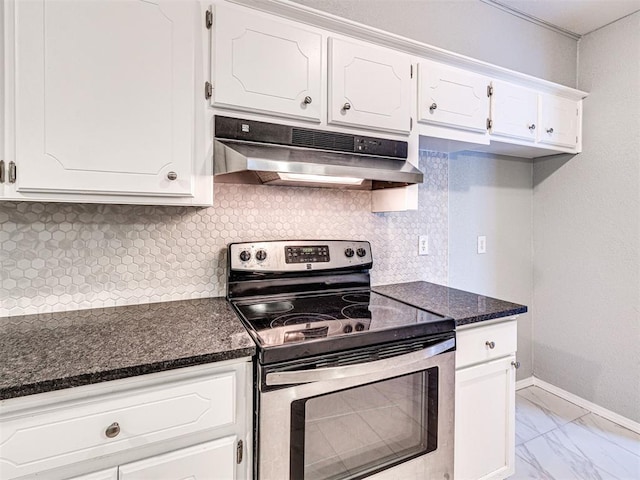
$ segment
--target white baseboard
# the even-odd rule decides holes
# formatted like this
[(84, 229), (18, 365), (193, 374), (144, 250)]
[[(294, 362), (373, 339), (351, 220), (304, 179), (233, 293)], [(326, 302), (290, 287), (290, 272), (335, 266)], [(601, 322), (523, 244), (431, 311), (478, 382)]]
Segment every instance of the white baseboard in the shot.
[(537, 378), (533, 376), (516, 382), (516, 390), (532, 386), (536, 386), (543, 389), (583, 408), (588, 410), (593, 413), (635, 432), (640, 434), (640, 423), (634, 421), (612, 411), (600, 406), (569, 392)]
[(530, 377), (517, 381), (515, 387), (516, 391), (525, 388), (529, 387), (534, 385), (535, 380), (533, 376), (530, 376)]

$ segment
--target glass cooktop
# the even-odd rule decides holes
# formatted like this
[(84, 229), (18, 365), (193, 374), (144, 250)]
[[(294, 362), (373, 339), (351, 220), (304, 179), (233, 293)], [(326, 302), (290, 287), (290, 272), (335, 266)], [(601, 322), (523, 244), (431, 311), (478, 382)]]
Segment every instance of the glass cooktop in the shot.
[(266, 299), (255, 299), (234, 302), (234, 305), (265, 356), (264, 349), (282, 350), (279, 354), (266, 354), (270, 356), (297, 358), (302, 355), (311, 355), (385, 342), (434, 334), (454, 330), (455, 325), (452, 319), (413, 307), (368, 290), (354, 292), (322, 294), (318, 293)]

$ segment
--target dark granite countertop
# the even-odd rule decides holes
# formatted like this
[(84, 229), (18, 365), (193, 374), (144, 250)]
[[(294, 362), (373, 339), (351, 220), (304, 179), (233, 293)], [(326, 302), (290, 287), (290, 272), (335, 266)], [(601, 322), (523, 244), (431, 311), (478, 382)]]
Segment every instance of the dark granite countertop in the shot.
[(0, 400), (160, 371), (255, 355), (255, 345), (225, 298), (210, 298), (138, 305), (0, 318)]
[(456, 325), (459, 326), (527, 312), (526, 306), (502, 300), (444, 286), (427, 282), (413, 282), (372, 287), (372, 290), (380, 294), (385, 295), (413, 306), (451, 317), (456, 321)]

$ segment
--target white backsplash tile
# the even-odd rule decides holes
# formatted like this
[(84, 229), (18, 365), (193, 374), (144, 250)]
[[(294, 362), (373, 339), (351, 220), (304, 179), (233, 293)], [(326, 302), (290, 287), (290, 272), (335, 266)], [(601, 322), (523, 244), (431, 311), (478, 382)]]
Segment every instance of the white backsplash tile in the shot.
[[(448, 208), (448, 159), (445, 153), (421, 152), (420, 167), (425, 174), (425, 182), (419, 188), (419, 211), (373, 214), (370, 210), (370, 192), (342, 190), (242, 185), (215, 185), (215, 204), (211, 208), (12, 202), (0, 203), (0, 316), (7, 316), (226, 295), (226, 244), (237, 241), (298, 238), (303, 239), (346, 239), (369, 240), (372, 244), (374, 263), (371, 282), (378, 284), (425, 280), (441, 283), (447, 282)], [(419, 234), (429, 234), (430, 256), (417, 256)]]

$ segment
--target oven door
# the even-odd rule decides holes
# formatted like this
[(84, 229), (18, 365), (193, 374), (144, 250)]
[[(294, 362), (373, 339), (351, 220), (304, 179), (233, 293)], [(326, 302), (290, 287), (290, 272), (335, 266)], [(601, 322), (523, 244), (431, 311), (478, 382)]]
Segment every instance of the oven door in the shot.
[(257, 459), (257, 475), (260, 480), (323, 480), (412, 478), (453, 479), (454, 356), (455, 339), (452, 333), (435, 339), (362, 349), (342, 354), (336, 367), (324, 359), (311, 364), (303, 362), (297, 365), (259, 367), (261, 386), (258, 400)]

